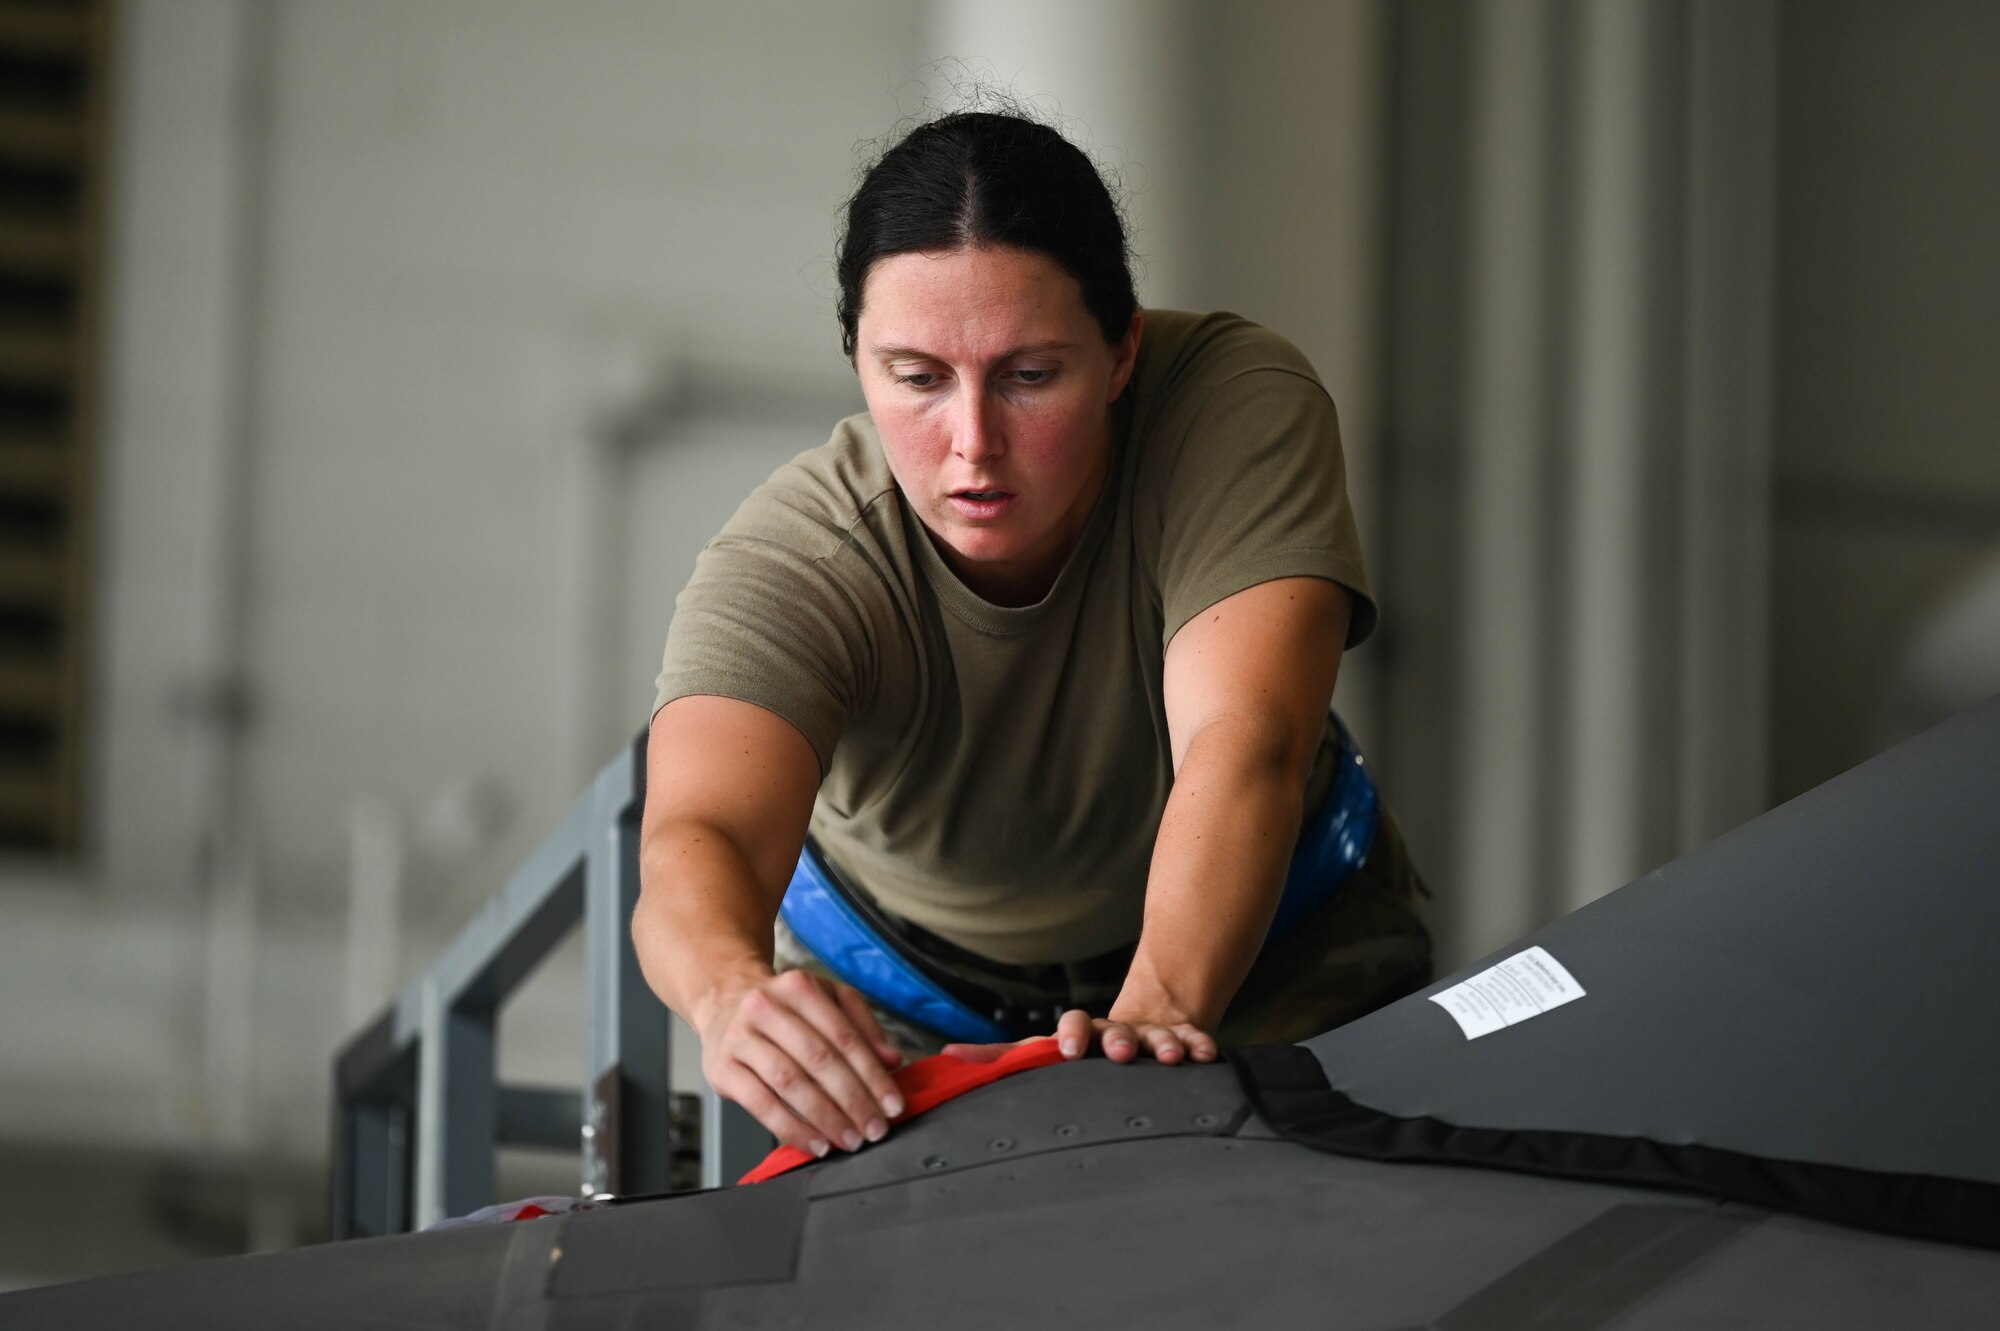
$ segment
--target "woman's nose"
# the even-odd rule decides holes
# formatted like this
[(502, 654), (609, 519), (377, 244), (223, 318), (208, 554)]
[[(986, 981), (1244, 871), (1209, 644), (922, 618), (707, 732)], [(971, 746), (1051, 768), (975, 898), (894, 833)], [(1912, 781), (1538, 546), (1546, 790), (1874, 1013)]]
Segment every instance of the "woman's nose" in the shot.
[(953, 450), (961, 458), (971, 462), (980, 462), (996, 458), (1005, 452), (1005, 443), (997, 412), (988, 393), (982, 391), (963, 394), (953, 429)]

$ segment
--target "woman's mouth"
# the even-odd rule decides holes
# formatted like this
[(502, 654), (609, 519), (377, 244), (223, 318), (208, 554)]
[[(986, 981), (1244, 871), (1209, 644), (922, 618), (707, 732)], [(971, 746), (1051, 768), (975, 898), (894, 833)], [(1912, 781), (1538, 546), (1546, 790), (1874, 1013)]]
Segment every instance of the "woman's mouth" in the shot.
[(985, 520), (998, 517), (1008, 509), (1017, 497), (1012, 492), (997, 488), (993, 489), (964, 490), (954, 491), (948, 497), (953, 509), (963, 517), (975, 520)]

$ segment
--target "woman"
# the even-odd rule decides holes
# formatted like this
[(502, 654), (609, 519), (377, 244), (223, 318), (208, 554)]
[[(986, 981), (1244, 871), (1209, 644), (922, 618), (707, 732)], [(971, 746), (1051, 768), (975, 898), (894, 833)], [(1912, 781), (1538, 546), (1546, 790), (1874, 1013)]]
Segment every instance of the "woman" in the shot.
[(760, 486), (702, 555), (669, 632), (651, 736), (635, 946), (652, 987), (700, 1034), (706, 1077), (785, 1142), (821, 1154), (879, 1139), (902, 1108), (889, 1073), (909, 1046), (1055, 1032), (1067, 1057), (1213, 1061), (1219, 1039), (1300, 1039), (1426, 981), (1429, 942), (1411, 907), (1419, 884), (1329, 704), (1342, 651), (1368, 635), (1376, 616), (1346, 495), (1334, 408), (1304, 359), (1282, 339), (1236, 318), (1137, 309), (1117, 207), (1088, 159), (1052, 129), (1015, 116), (968, 112), (918, 127), (870, 168), (849, 205), (838, 261), (842, 339), (869, 408)]

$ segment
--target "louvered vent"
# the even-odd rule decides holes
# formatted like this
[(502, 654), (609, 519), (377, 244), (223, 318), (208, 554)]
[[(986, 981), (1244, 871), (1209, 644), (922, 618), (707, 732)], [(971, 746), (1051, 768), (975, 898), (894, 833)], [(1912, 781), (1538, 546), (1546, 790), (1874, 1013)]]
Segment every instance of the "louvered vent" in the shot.
[(79, 837), (91, 541), (92, 458), (96, 423), (97, 317), (102, 269), (99, 242), (104, 165), (108, 0), (0, 0), (0, 847), (49, 851), (73, 850)]

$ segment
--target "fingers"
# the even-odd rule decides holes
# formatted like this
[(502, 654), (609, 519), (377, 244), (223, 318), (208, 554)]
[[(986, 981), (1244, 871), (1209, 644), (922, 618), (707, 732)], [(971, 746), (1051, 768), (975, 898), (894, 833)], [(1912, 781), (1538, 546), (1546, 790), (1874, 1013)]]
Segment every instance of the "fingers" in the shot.
[(1186, 1061), (1209, 1064), (1218, 1057), (1218, 1048), (1212, 1036), (1191, 1024), (1159, 1025), (1141, 1022), (1129, 1022), (1104, 1019), (1096, 1022), (1098, 1040), (1107, 1058), (1117, 1062), (1130, 1062), (1143, 1052), (1166, 1066)]
[[(884, 1068), (893, 1069), (901, 1065), (904, 1055), (887, 1036), (866, 1000), (856, 989), (844, 984), (833, 985), (834, 995), (841, 1008), (872, 1047)], [(900, 1110), (889, 1112), (893, 1118)]]
[(1213, 1037), (1193, 1024), (1179, 1023), (1168, 1025), (1105, 1018), (1093, 1019), (1081, 1009), (1064, 1013), (1058, 1024), (1057, 1035), (1066, 1058), (1082, 1057), (1094, 1042), (1111, 1062), (1128, 1063), (1145, 1053), (1163, 1064), (1171, 1065), (1185, 1061), (1208, 1063), (1218, 1058), (1218, 1048)]
[(1169, 1065), (1181, 1062), (1186, 1052), (1181, 1040), (1171, 1028), (1147, 1025), (1139, 1027), (1136, 1032), (1142, 1048), (1158, 1062)]
[[(783, 1140), (822, 1156), (827, 1152), (820, 1147), (830, 1144), (852, 1151), (859, 1149), (865, 1139), (850, 1117), (829, 1097), (805, 1068), (786, 1050), (766, 1039), (754, 1038), (741, 1041), (734, 1052), (737, 1060), (758, 1082), (739, 1103), (775, 1131), (774, 1123), (784, 1125), (788, 1114), (804, 1126), (803, 1134), (778, 1133)], [(767, 1103), (767, 1096), (778, 1104)]]
[[(793, 970), (777, 978), (767, 999), (752, 1012), (755, 1028), (805, 1072), (811, 1088), (837, 1107), (837, 1116), (830, 1120), (807, 1112), (808, 1120), (833, 1134), (832, 1139), (852, 1151), (864, 1140), (877, 1141), (887, 1134), (887, 1119), (904, 1108), (900, 1093), (882, 1065), (879, 1054), (817, 977)], [(771, 1084), (796, 1110), (803, 1109), (783, 1085)]]
[(1135, 1058), (1140, 1046), (1138, 1033), (1134, 1026), (1123, 1021), (1101, 1020), (1096, 1023), (1098, 1039), (1106, 1057), (1112, 1061), (1121, 1063), (1130, 1062)]
[(888, 1069), (901, 1061), (901, 1053), (891, 1044), (864, 999), (851, 987), (807, 977), (809, 993), (800, 1009), (813, 1022), (822, 1036), (838, 1051), (863, 1086), (871, 1102), (870, 1111), (878, 1110), (885, 1119), (894, 1119), (904, 1111), (904, 1100)]
[(1072, 1060), (1081, 1058), (1087, 1054), (1093, 1041), (1096, 1025), (1088, 1012), (1081, 1009), (1073, 1009), (1063, 1013), (1058, 1021), (1055, 1033), (1064, 1058)]
[(1212, 1063), (1219, 1057), (1219, 1048), (1213, 1036), (1193, 1025), (1182, 1025), (1174, 1028), (1186, 1048), (1189, 1059), (1197, 1063)]
[(905, 1111), (904, 1099), (884, 1065), (888, 1058), (901, 1059), (857, 995), (803, 972), (793, 971), (752, 984), (725, 1006), (711, 1028), (703, 1032), (704, 1070), (716, 1090), (742, 1106), (787, 1144), (824, 1156), (835, 1144), (851, 1151), (887, 1135), (889, 1119)]
[(1202, 1062), (1214, 1061), (1214, 1042), (1196, 1027), (1185, 1023), (1172, 1026), (1144, 1026), (1139, 1029), (1139, 1038), (1144, 1048), (1160, 1063), (1171, 1065), (1187, 1060)]
[(823, 1158), (831, 1148), (830, 1140), (794, 1113), (747, 1064), (733, 1058), (714, 1062), (704, 1057), (704, 1076), (719, 1095), (739, 1105), (781, 1142)]

